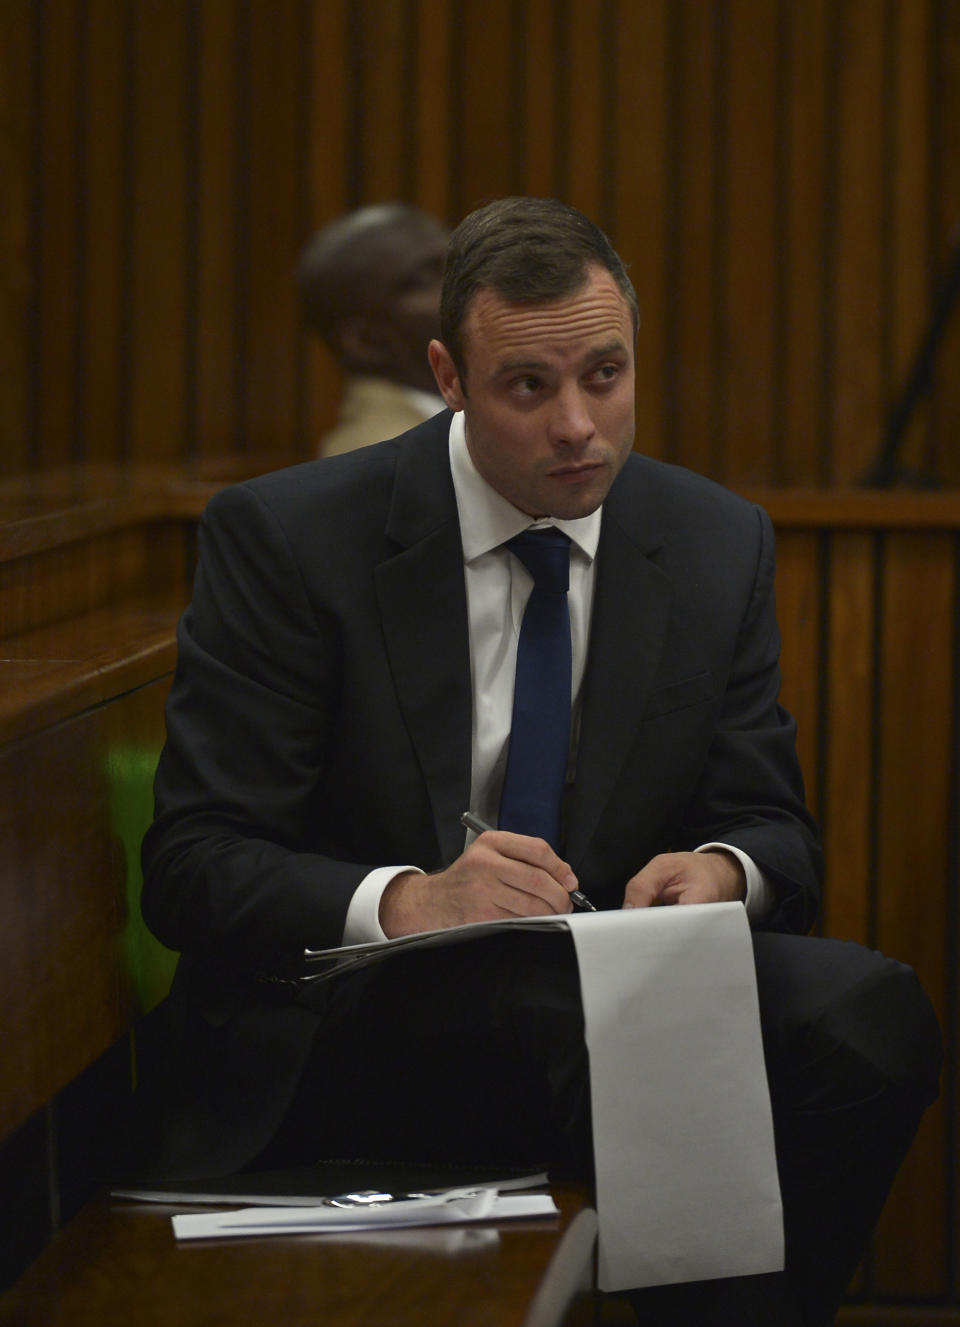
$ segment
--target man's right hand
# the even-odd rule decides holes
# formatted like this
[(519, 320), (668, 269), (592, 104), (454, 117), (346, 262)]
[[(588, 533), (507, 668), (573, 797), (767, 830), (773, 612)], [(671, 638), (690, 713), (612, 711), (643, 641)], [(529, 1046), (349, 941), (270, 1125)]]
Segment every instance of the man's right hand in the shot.
[(494, 830), (481, 834), (446, 870), (427, 875), (406, 871), (392, 878), (380, 900), (379, 922), (388, 939), (427, 930), (443, 929), (467, 923), (513, 917), (571, 913), (570, 891), (577, 889), (577, 880), (569, 865), (558, 857), (544, 840), (504, 831)]

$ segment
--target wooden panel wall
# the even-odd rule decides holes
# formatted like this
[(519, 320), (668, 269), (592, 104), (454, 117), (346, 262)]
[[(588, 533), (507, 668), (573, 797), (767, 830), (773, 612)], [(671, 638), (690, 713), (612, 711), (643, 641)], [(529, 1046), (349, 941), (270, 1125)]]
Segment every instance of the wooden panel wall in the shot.
[[(0, 835), (6, 848), (0, 874), (0, 1083), (0, 1139), (42, 1107), (127, 1031), (153, 991), (151, 966), (157, 968), (159, 947), (146, 938), (138, 916), (139, 866), (125, 837), (127, 822), (140, 813), (140, 833), (148, 819), (152, 772), (163, 738), (163, 706), (170, 680), (168, 675), (0, 749)], [(142, 757), (146, 773), (135, 763)]]
[[(640, 339), (640, 447), (735, 483), (837, 486), (857, 481), (880, 443), (890, 401), (907, 372), (960, 216), (960, 0), (6, 0), (0, 8), (0, 153), (6, 198), (0, 230), (0, 469), (10, 474), (74, 461), (165, 460), (264, 451), (280, 464), (304, 454), (331, 413), (338, 383), (333, 368), (300, 333), (290, 277), (297, 253), (313, 226), (360, 202), (404, 197), (453, 222), (483, 198), (508, 191), (557, 194), (586, 209), (607, 228), (631, 265), (645, 314)], [(960, 481), (960, 314), (941, 353), (931, 396), (911, 432), (905, 458), (953, 487)]]
[(948, 1051), (942, 1098), (930, 1112), (895, 1186), (857, 1290), (872, 1300), (890, 1296), (956, 1304), (960, 1296), (960, 1211), (956, 1181), (960, 1156), (958, 1053), (960, 922), (956, 903), (960, 884), (960, 534), (956, 511), (856, 506), (823, 508), (775, 494), (768, 503), (778, 532), (778, 607), (783, 638), (784, 702), (798, 718), (801, 754), (810, 802), (823, 827), (827, 866), (823, 928), (827, 934), (868, 944), (914, 966), (937, 1010)]

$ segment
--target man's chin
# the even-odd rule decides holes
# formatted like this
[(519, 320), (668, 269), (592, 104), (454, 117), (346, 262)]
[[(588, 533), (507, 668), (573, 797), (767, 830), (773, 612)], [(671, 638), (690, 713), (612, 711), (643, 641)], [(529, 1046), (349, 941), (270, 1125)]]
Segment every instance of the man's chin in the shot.
[(550, 485), (548, 491), (543, 494), (543, 500), (551, 516), (561, 519), (576, 519), (590, 515), (603, 503), (609, 490), (611, 481), (609, 471), (605, 469), (589, 479), (578, 484), (567, 482)]

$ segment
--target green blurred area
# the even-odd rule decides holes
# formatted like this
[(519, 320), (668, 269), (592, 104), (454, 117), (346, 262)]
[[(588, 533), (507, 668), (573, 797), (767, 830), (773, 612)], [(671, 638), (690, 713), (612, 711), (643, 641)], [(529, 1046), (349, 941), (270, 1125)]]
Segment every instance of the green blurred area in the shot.
[(107, 749), (106, 763), (112, 832), (123, 845), (126, 868), (126, 919), (121, 942), (138, 1012), (145, 1013), (156, 1005), (168, 991), (178, 956), (158, 942), (146, 927), (140, 912), (142, 877), (140, 862), (141, 840), (153, 817), (153, 780), (161, 747), (119, 743)]

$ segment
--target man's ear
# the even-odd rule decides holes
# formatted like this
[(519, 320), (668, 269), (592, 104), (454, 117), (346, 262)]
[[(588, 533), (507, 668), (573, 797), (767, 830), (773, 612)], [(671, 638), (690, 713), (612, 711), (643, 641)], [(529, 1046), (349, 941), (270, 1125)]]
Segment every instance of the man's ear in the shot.
[(438, 339), (432, 339), (428, 347), (428, 358), (437, 383), (438, 389), (448, 407), (455, 411), (463, 410), (465, 397), (456, 365), (446, 347)]

